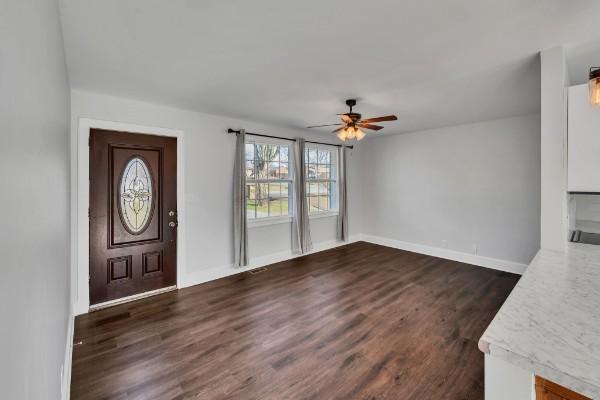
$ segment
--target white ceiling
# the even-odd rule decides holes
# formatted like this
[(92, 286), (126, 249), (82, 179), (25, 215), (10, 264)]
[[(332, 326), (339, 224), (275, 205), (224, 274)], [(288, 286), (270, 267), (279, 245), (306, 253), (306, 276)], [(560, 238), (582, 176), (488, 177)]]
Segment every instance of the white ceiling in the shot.
[(599, 39), (600, 2), (596, 0), (376, 0), (313, 0), (297, 1), (275, 0), (60, 0), (71, 85), (76, 88), (291, 127), (337, 122), (334, 113), (346, 111), (344, 98), (359, 97), (357, 111), (369, 116), (396, 113), (400, 121), (386, 124), (385, 132), (403, 132), (535, 112), (539, 110), (539, 70), (538, 51), (558, 44), (574, 43)]

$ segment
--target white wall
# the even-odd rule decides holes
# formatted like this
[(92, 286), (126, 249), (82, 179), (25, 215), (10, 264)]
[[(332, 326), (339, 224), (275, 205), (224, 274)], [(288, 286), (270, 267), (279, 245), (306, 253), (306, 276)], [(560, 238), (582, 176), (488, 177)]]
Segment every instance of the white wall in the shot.
[(2, 1), (0, 16), (0, 169), (2, 224), (0, 235), (1, 267), (0, 296), (0, 396), (4, 399), (59, 399), (61, 391), (60, 369), (65, 357), (69, 317), (68, 241), (69, 233), (69, 196), (68, 133), (69, 89), (57, 3), (51, 0), (43, 1)]
[(435, 248), (444, 248), (461, 253), (473, 253), (474, 244), (478, 256), (524, 264), (528, 264), (539, 248), (540, 166), (540, 130), (539, 115), (535, 114), (458, 126), (368, 139), (356, 152), (361, 171), (362, 234)]
[(540, 53), (541, 65), (541, 247), (556, 250), (564, 250), (567, 242), (568, 224), (567, 220), (568, 210), (566, 176), (566, 134), (567, 126), (565, 89), (568, 85), (567, 71), (563, 47), (554, 47)]
[[(232, 268), (232, 194), (233, 162), (235, 137), (226, 133), (227, 128), (243, 128), (249, 131), (287, 137), (297, 137), (332, 142), (335, 137), (304, 130), (292, 130), (246, 121), (98, 94), (74, 90), (71, 94), (71, 116), (72, 154), (76, 155), (78, 122), (80, 118), (88, 118), (182, 130), (185, 138), (184, 171), (186, 198), (179, 200), (185, 203), (187, 219), (185, 264), (186, 284), (195, 284), (239, 271)], [(291, 223), (249, 228), (249, 248), (252, 263), (262, 260), (274, 260), (291, 255)], [(311, 220), (311, 233), (316, 247), (335, 241), (336, 233), (336, 217)], [(350, 233), (360, 232), (359, 219), (352, 210), (353, 198), (352, 161), (350, 161)], [(75, 301), (85, 295), (86, 277), (77, 276), (75, 263), (73, 281), (79, 284), (79, 292), (73, 293)], [(72, 159), (73, 202), (77, 202), (77, 156)], [(77, 223), (74, 209), (73, 224)], [(86, 312), (84, 308), (76, 312)]]

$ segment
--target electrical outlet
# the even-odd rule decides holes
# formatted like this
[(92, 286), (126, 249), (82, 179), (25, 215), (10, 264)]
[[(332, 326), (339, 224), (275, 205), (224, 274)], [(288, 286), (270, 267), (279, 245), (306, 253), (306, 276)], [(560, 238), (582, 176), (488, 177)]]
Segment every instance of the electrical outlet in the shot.
[(477, 244), (472, 244), (472, 248), (471, 249), (473, 254), (477, 254), (478, 249), (477, 248)]
[(441, 242), (443, 248), (447, 248), (447, 240), (445, 239), (444, 238)]

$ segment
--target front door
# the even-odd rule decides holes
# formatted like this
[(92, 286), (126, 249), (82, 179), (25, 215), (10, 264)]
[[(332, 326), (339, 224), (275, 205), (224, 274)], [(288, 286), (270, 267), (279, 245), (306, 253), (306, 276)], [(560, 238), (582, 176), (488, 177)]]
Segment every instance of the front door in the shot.
[(90, 235), (90, 304), (96, 304), (175, 285), (176, 279), (177, 201), (176, 195), (177, 173), (177, 147), (175, 138), (93, 129), (90, 132), (90, 204), (89, 213)]

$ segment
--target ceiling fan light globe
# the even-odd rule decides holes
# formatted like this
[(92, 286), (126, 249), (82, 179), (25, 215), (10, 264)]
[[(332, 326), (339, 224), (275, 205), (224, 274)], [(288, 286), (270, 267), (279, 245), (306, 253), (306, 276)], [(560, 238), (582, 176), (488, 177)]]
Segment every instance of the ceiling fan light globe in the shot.
[(348, 128), (347, 129), (347, 135), (346, 135), (348, 139), (354, 139), (356, 136), (355, 128), (350, 127)]
[(358, 141), (362, 140), (366, 135), (364, 132), (359, 129), (356, 129), (356, 131), (355, 136)]
[(342, 141), (346, 141), (346, 134), (344, 130), (340, 131), (337, 135), (338, 138)]

